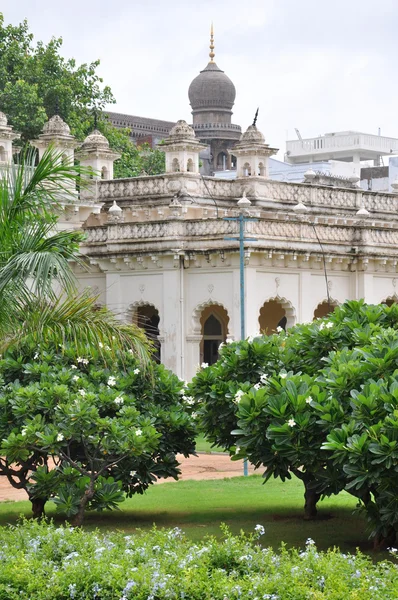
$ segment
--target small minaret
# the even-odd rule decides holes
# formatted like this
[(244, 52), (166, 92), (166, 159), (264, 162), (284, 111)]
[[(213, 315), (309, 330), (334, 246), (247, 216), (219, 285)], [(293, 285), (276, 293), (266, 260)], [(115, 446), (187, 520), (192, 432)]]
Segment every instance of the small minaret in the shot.
[(39, 160), (51, 144), (57, 152), (62, 152), (64, 161), (72, 165), (74, 164), (74, 151), (78, 144), (75, 138), (70, 133), (70, 128), (57, 113), (44, 124), (42, 134), (40, 134), (36, 140), (31, 141), (31, 144), (39, 150)]
[(199, 153), (203, 150), (207, 148), (207, 146), (199, 142), (195, 135), (194, 129), (187, 124), (184, 120), (179, 120), (175, 126), (171, 129), (168, 139), (158, 146), (159, 149), (165, 152), (166, 162), (166, 173), (190, 173), (199, 174)]
[(269, 174), (269, 157), (277, 153), (278, 149), (271, 148), (265, 142), (264, 135), (257, 129), (256, 124), (258, 113), (258, 108), (253, 123), (242, 135), (239, 142), (235, 145), (231, 152), (237, 159), (237, 178), (251, 176), (268, 178)]
[(12, 142), (15, 140), (20, 138), (20, 134), (13, 131), (12, 127), (8, 125), (7, 118), (5, 114), (0, 111), (0, 167), (12, 163), (12, 159), (13, 151)]
[(102, 179), (113, 179), (113, 165), (114, 161), (120, 158), (121, 154), (115, 152), (110, 149), (108, 139), (96, 128), (92, 133), (87, 136), (79, 149), (75, 154), (81, 165), (85, 167), (91, 167), (93, 170), (93, 179), (97, 180)]

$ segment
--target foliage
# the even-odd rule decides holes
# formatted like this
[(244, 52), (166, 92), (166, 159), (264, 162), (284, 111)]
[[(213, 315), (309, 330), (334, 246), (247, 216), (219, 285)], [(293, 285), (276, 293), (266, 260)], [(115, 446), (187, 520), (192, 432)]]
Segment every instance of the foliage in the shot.
[[(223, 348), (218, 363), (198, 373), (188, 392), (196, 399), (203, 429), (214, 443), (221, 445), (237, 458), (248, 457), (253, 464), (266, 466), (265, 479), (272, 477), (290, 478), (292, 472), (305, 483), (306, 517), (316, 516), (316, 503), (321, 494), (337, 493), (344, 488), (357, 497), (365, 507), (375, 536), (388, 539), (395, 537), (395, 528), (398, 522), (398, 508), (395, 504), (395, 465), (390, 457), (395, 451), (396, 434), (390, 419), (397, 407), (393, 389), (394, 381), (386, 379), (395, 376), (398, 355), (397, 306), (368, 306), (361, 302), (348, 302), (333, 313), (329, 319), (295, 327), (288, 333), (231, 344)], [(381, 456), (374, 458), (374, 442)], [(367, 385), (373, 381), (370, 399)], [(358, 435), (361, 441), (359, 458)], [(384, 384), (391, 386), (382, 392)], [(364, 429), (368, 438), (365, 444)]]
[(39, 135), (46, 120), (55, 114), (57, 108), (63, 119), (67, 122), (78, 139), (83, 139), (91, 122), (91, 110), (93, 106), (100, 108), (115, 101), (108, 86), (102, 87), (102, 80), (96, 72), (100, 61), (78, 66), (74, 59), (64, 59), (60, 54), (62, 39), (52, 38), (47, 45), (40, 42), (34, 44), (33, 35), (29, 32), (27, 20), (17, 25), (5, 25), (2, 13), (0, 13), (0, 108), (8, 115), (10, 124), (22, 134), (23, 141), (27, 141)]
[(139, 328), (123, 325), (106, 309), (96, 310), (97, 298), (85, 293), (79, 295), (76, 289), (76, 282), (71, 264), (72, 260), (80, 264), (78, 245), (84, 235), (79, 231), (57, 231), (58, 216), (54, 213), (60, 201), (73, 201), (72, 190), (78, 178), (82, 186), (89, 172), (81, 167), (65, 164), (61, 159), (61, 154), (49, 148), (35, 168), (33, 153), (24, 152), (20, 164), (2, 171), (0, 181), (0, 354), (11, 345), (22, 344), (27, 337), (37, 340), (48, 339), (61, 343), (68, 339), (79, 345), (104, 343), (115, 337), (114, 346), (134, 349), (144, 363), (148, 361), (147, 345)]
[(158, 148), (153, 149), (147, 144), (135, 145), (131, 139), (129, 129), (120, 129), (113, 127), (108, 120), (103, 119), (98, 123), (98, 127), (108, 140), (112, 149), (120, 153), (121, 157), (114, 164), (114, 177), (119, 178), (134, 177), (146, 175), (157, 175), (165, 172), (165, 154)]
[(79, 355), (73, 345), (67, 344), (60, 349), (42, 342), (39, 346), (26, 344), (23, 349), (8, 352), (0, 362), (0, 431), (1, 443), (0, 473), (7, 476), (10, 481), (27, 489), (30, 499), (43, 501), (54, 496), (58, 508), (69, 517), (75, 517), (76, 524), (81, 524), (85, 508), (101, 510), (115, 508), (124, 498), (122, 490), (129, 494), (142, 493), (159, 477), (178, 477), (179, 472), (176, 454), (181, 452), (185, 457), (194, 452), (195, 428), (181, 392), (182, 385), (179, 379), (161, 365), (153, 364), (150, 371), (143, 372), (133, 353), (112, 353), (111, 349), (87, 347), (86, 353)]
[[(81, 141), (94, 129), (93, 109), (100, 111), (115, 100), (109, 87), (104, 85), (97, 72), (99, 60), (87, 64), (77, 65), (75, 59), (66, 59), (61, 56), (62, 46), (62, 38), (52, 38), (47, 45), (39, 41), (35, 45), (26, 20), (16, 26), (5, 25), (2, 13), (0, 13), (0, 110), (4, 111), (14, 129), (22, 134), (21, 144), (37, 138), (48, 118), (57, 113), (70, 125), (72, 135)], [(121, 158), (115, 163), (114, 176), (117, 178), (138, 176), (144, 174), (153, 175), (164, 173), (165, 169), (164, 153), (157, 149), (152, 149), (146, 144), (138, 148), (130, 138), (130, 130), (114, 128), (108, 120), (102, 118), (98, 126), (108, 139), (112, 149), (121, 153)]]
[(137, 600), (176, 598), (226, 600), (237, 600), (241, 598), (260, 598), (266, 600), (296, 599), (305, 600), (309, 598), (335, 600), (347, 599), (376, 600), (391, 600), (397, 596), (398, 572), (394, 563), (387, 561), (375, 565), (359, 552), (354, 555), (340, 553), (334, 549), (326, 553), (318, 552), (314, 542), (309, 538), (302, 550), (287, 550), (283, 545), (278, 554), (259, 544), (266, 536), (261, 525), (257, 525), (253, 534), (233, 536), (223, 527), (224, 538), (221, 542), (210, 536), (197, 543), (190, 542), (180, 529), (158, 530), (131, 536), (115, 533), (105, 535), (66, 528), (56, 528), (52, 525), (24, 522), (14, 528), (5, 528), (0, 531), (2, 566), (0, 581), (0, 600), (61, 599), (128, 600), (133, 598)]

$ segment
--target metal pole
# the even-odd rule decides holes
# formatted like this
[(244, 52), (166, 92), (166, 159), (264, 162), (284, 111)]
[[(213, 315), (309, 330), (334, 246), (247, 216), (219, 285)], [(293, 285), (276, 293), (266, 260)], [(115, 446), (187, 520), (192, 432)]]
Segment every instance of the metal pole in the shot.
[[(239, 216), (239, 239), (240, 261), (240, 318), (241, 340), (245, 340), (245, 275), (244, 252), (244, 226), (245, 220), (242, 211)], [(243, 462), (243, 466), (244, 476), (248, 476), (248, 462), (246, 457)]]

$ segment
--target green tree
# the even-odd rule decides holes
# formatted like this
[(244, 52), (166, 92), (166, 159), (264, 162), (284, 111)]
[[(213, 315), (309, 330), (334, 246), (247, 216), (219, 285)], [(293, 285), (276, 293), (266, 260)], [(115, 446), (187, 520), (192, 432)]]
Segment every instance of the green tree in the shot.
[(63, 119), (68, 122), (72, 132), (78, 139), (83, 139), (91, 122), (91, 110), (94, 105), (100, 110), (107, 104), (115, 102), (109, 86), (102, 86), (102, 80), (97, 73), (99, 60), (88, 64), (76, 65), (75, 59), (64, 59), (60, 54), (62, 39), (52, 38), (47, 45), (40, 42), (34, 44), (33, 35), (29, 32), (27, 20), (16, 26), (4, 24), (4, 17), (0, 12), (0, 107), (7, 115), (12, 126), (22, 134), (22, 141), (26, 142), (39, 135), (46, 120), (58, 110)]
[[(94, 129), (93, 108), (99, 114), (107, 105), (116, 102), (111, 91), (97, 74), (98, 60), (88, 64), (77, 65), (75, 59), (64, 59), (60, 53), (62, 49), (62, 38), (52, 38), (47, 45), (40, 42), (35, 43), (26, 20), (16, 26), (4, 24), (4, 17), (0, 12), (0, 108), (7, 116), (14, 129), (22, 134), (21, 143), (23, 144), (35, 138), (41, 133), (44, 123), (57, 112), (70, 126), (72, 135), (81, 141)], [(163, 173), (165, 169), (164, 153), (157, 149), (152, 149), (146, 144), (138, 148), (131, 139), (129, 130), (114, 128), (107, 118), (100, 119), (99, 128), (109, 140), (111, 148), (121, 153), (121, 157), (115, 164), (114, 174), (117, 178), (138, 176), (143, 174), (152, 175)]]
[(0, 362), (0, 436), (3, 440), (0, 453), (0, 473), (5, 474), (13, 485), (27, 490), (36, 514), (43, 509), (48, 498), (54, 498), (59, 511), (71, 518), (74, 525), (81, 525), (87, 508), (100, 510), (116, 508), (126, 494), (142, 493), (159, 477), (172, 477), (177, 479), (180, 472), (176, 458), (177, 452), (187, 456), (195, 452), (195, 430), (188, 406), (181, 393), (182, 382), (162, 365), (153, 364), (146, 373), (132, 353), (88, 346), (79, 354), (73, 344), (65, 344), (61, 350), (53, 344), (36, 344), (27, 344), (19, 351), (9, 351)]

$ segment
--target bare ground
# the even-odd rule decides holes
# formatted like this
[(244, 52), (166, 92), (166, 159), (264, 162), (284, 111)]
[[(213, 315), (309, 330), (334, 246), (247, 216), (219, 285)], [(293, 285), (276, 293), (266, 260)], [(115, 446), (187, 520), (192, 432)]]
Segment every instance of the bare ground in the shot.
[[(234, 477), (243, 475), (243, 461), (231, 461), (228, 455), (220, 454), (201, 454), (196, 457), (191, 457), (187, 459), (181, 456), (178, 457), (181, 464), (181, 468), (182, 474), (180, 480), (210, 480)], [(8, 501), (27, 500), (27, 493), (23, 490), (16, 490), (8, 483), (5, 477), (0, 477), (0, 501)], [(254, 472), (253, 466), (249, 464), (249, 474)], [(159, 480), (159, 483), (165, 483), (175, 480)]]

